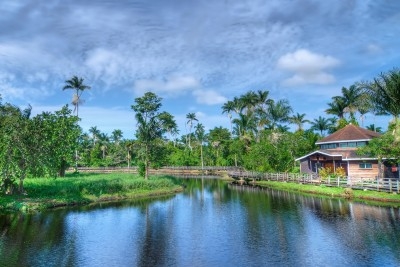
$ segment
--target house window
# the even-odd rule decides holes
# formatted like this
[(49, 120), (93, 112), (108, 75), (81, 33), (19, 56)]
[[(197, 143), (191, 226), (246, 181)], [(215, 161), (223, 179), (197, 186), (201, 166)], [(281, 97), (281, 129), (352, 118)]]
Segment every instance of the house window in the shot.
[(319, 147), (322, 149), (333, 149), (337, 147), (338, 146), (334, 143), (332, 144), (323, 144)]
[(364, 141), (360, 142), (357, 142), (357, 147), (362, 147), (366, 145), (366, 142)]
[(364, 169), (371, 169), (372, 168), (372, 164), (370, 163), (359, 163), (359, 168)]
[(366, 142), (342, 142), (344, 143), (340, 143), (339, 146), (342, 147), (352, 147), (350, 148), (365, 146)]

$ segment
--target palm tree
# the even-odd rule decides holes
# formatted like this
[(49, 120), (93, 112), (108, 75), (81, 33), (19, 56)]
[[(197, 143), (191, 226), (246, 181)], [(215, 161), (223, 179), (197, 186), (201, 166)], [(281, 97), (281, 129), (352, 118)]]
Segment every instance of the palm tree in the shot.
[(133, 140), (130, 140), (125, 143), (125, 146), (127, 150), (127, 155), (128, 169), (130, 168), (131, 156), (131, 151), (133, 150), (134, 144), (135, 144)]
[(101, 145), (100, 148), (102, 152), (102, 157), (104, 160), (106, 151), (108, 149), (108, 145), (110, 140), (109, 136), (105, 133), (100, 133), (100, 135), (98, 136), (100, 144)]
[(89, 133), (93, 134), (92, 135), (93, 143), (93, 147), (94, 147), (96, 143), (96, 139), (98, 139), (101, 133), (99, 129), (98, 130), (96, 126), (91, 126), (93, 127), (89, 128)]
[(222, 107), (222, 114), (227, 113), (228, 117), (230, 121), (231, 133), (232, 131), (232, 111), (236, 110), (235, 109), (235, 103), (233, 101), (229, 101), (225, 103), (224, 103)]
[(343, 98), (346, 105), (345, 111), (346, 111), (350, 114), (350, 118), (354, 119), (354, 114), (358, 111), (361, 104), (361, 100), (362, 96), (361, 90), (355, 85), (351, 85), (348, 89), (344, 87), (342, 89), (342, 98)]
[(366, 129), (380, 133), (382, 133), (382, 127), (378, 127), (374, 124), (369, 124), (371, 125), (366, 126)]
[(239, 98), (242, 105), (242, 110), (244, 109), (246, 110), (246, 114), (247, 116), (251, 116), (253, 113), (258, 101), (258, 97), (256, 93), (252, 91), (250, 91), (240, 96), (240, 98)]
[(256, 104), (259, 109), (266, 110), (267, 106), (274, 102), (273, 101), (273, 100), (268, 98), (269, 94), (269, 91), (264, 91), (258, 90), (256, 94)]
[(376, 78), (374, 78), (374, 81), (369, 83), (364, 83), (360, 85), (368, 96), (377, 114), (387, 115), (391, 115), (395, 118), (398, 118), (400, 114), (400, 70), (395, 69), (386, 73), (382, 73)]
[(73, 76), (70, 80), (66, 80), (65, 82), (66, 84), (63, 88), (63, 90), (70, 89), (74, 90), (76, 91), (73, 97), (72, 103), (75, 107), (77, 117), (79, 117), (78, 114), (79, 104), (81, 103), (81, 99), (80, 98), (83, 92), (84, 91), (90, 89), (91, 87), (84, 84), (84, 79), (82, 78), (78, 78), (77, 76)]
[(289, 121), (297, 126), (297, 131), (302, 131), (303, 129), (303, 124), (306, 123), (310, 123), (310, 121), (306, 119), (304, 119), (306, 115), (305, 113), (302, 114), (296, 113), (296, 115), (291, 116), (289, 119)]
[(337, 97), (332, 97), (332, 102), (328, 103), (329, 108), (324, 111), (328, 114), (329, 114), (337, 116), (339, 119), (343, 119), (344, 117), (344, 111), (346, 107), (346, 104), (343, 98), (339, 97), (335, 96)]
[(163, 113), (160, 113), (159, 117), (166, 132), (168, 132), (170, 135), (171, 140), (173, 140), (173, 136), (176, 136), (179, 132), (178, 127), (174, 118), (170, 113), (166, 112), (161, 112)]
[(320, 131), (322, 137), (324, 131), (329, 130), (331, 123), (329, 119), (324, 118), (320, 116), (319, 115), (318, 119), (313, 119), (315, 120), (311, 122), (311, 129), (316, 131)]
[(191, 141), (191, 132), (193, 124), (193, 121), (198, 121), (198, 119), (196, 117), (195, 113), (189, 113), (186, 115), (187, 123), (188, 125), (189, 123), (189, 127), (188, 144), (189, 148), (192, 149), (190, 141)]
[(376, 114), (383, 115), (393, 115), (393, 126), (394, 124), (393, 132), (396, 141), (400, 141), (400, 136), (398, 136), (400, 131), (400, 123), (399, 119), (400, 113), (400, 69), (394, 69), (386, 73), (381, 73), (373, 82), (365, 83), (361, 83), (360, 86), (363, 90), (363, 91), (369, 98), (372, 104), (373, 109)]
[(204, 165), (203, 150), (203, 144), (205, 136), (205, 131), (204, 126), (200, 123), (198, 123), (195, 127), (195, 134), (199, 142), (200, 146), (200, 150), (201, 162), (202, 170), (204, 169)]
[(246, 116), (245, 114), (239, 114), (239, 117), (234, 119), (232, 123), (236, 125), (236, 127), (234, 127), (234, 131), (235, 131), (238, 137), (242, 138), (246, 135), (251, 134), (256, 131), (256, 123), (253, 117)]
[(268, 108), (267, 117), (269, 119), (270, 123), (270, 127), (273, 131), (277, 128), (280, 123), (284, 123), (288, 121), (289, 119), (290, 114), (292, 111), (292, 109), (287, 99), (283, 99), (276, 102), (277, 103), (273, 102), (271, 103)]
[(115, 129), (112, 133), (112, 139), (115, 143), (117, 146), (119, 143), (119, 142), (123, 136), (123, 132), (119, 129)]

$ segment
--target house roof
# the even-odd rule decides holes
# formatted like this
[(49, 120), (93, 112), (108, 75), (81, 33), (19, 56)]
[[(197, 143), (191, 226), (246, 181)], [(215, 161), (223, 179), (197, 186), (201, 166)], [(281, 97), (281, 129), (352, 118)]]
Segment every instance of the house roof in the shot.
[(372, 139), (373, 138), (378, 137), (382, 134), (356, 126), (352, 124), (348, 124), (350, 125), (347, 125), (343, 128), (324, 138), (316, 142), (317, 146), (319, 144), (331, 143), (335, 142), (356, 141), (367, 141)]

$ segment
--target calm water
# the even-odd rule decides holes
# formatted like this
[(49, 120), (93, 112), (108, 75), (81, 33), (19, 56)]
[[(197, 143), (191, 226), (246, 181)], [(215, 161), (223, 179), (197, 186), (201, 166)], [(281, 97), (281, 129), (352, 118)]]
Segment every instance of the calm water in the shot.
[(218, 180), (200, 179), (183, 179), (187, 186), (186, 191), (172, 197), (146, 201), (128, 202), (70, 209), (62, 209), (31, 215), (12, 215), (0, 216), (0, 266), (400, 266), (400, 209), (373, 207), (344, 201), (303, 196), (279, 191), (247, 189), (228, 185)]

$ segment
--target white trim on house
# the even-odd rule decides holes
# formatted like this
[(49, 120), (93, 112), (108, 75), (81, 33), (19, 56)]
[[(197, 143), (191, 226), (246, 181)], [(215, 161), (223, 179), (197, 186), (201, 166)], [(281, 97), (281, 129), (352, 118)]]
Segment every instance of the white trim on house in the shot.
[(310, 156), (314, 154), (318, 153), (322, 155), (333, 157), (342, 157), (342, 155), (340, 154), (329, 154), (325, 152), (322, 152), (318, 150), (313, 152), (312, 152), (302, 157), (295, 159), (295, 161), (298, 161)]

